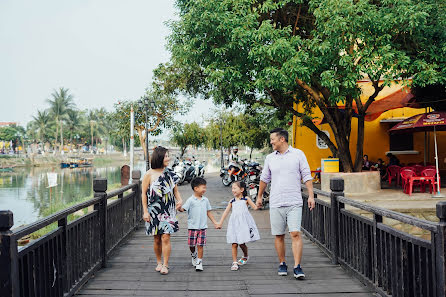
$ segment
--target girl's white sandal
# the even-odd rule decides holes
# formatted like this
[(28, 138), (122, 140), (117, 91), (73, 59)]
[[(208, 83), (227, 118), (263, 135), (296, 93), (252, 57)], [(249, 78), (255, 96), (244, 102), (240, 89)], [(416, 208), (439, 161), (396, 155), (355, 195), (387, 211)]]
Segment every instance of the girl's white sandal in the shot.
[(240, 268), (239, 267), (237, 263), (238, 262), (233, 262), (231, 267), (231, 271), (236, 271)]
[(242, 266), (246, 264), (247, 264), (248, 260), (249, 260), (249, 256), (245, 257), (243, 257), (239, 259), (237, 263), (238, 265), (242, 265)]

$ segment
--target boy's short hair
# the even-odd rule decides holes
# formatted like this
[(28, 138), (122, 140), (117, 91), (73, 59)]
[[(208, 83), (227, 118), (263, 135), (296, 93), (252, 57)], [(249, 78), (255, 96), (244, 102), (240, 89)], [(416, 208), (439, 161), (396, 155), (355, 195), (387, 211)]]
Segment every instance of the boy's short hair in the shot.
[(199, 186), (202, 185), (206, 185), (207, 183), (205, 179), (201, 177), (197, 177), (193, 179), (191, 183), (192, 190), (194, 190), (194, 188)]

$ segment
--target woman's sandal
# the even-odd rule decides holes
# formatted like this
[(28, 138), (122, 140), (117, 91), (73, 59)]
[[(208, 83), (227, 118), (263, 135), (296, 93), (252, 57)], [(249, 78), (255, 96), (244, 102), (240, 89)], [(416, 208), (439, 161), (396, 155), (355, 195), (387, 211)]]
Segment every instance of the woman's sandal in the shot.
[(162, 263), (158, 263), (155, 269), (155, 271), (160, 272), (163, 266), (163, 264)]
[(231, 267), (231, 271), (236, 271), (240, 268), (239, 267), (237, 263), (238, 262), (233, 262)]
[(163, 275), (167, 275), (169, 272), (168, 267), (164, 265), (162, 265), (162, 267), (160, 271), (161, 274)]
[(249, 258), (249, 256), (245, 257), (243, 257), (239, 259), (237, 263), (238, 265), (242, 265), (242, 266), (246, 264), (248, 262)]

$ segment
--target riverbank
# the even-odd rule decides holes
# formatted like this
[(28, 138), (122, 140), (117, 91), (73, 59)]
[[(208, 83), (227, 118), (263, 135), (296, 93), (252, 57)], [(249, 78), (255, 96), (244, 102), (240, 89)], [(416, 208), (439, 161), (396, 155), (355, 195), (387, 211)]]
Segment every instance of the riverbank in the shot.
[[(120, 152), (114, 152), (106, 155), (102, 154), (98, 155), (94, 154), (66, 154), (62, 155), (58, 154), (34, 155), (29, 156), (31, 157), (21, 156), (0, 155), (0, 168), (5, 167), (34, 167), (55, 166), (59, 166), (61, 162), (73, 157), (80, 157), (93, 159), (93, 164), (96, 166), (106, 165), (115, 163), (120, 162), (129, 162), (129, 155), (125, 156)], [(137, 155), (135, 159), (138, 159)]]

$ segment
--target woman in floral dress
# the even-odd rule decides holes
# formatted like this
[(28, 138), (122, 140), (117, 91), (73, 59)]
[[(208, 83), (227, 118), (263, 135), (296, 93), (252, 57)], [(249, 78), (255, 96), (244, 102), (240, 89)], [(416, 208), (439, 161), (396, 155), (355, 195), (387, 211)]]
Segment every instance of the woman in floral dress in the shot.
[(157, 265), (155, 270), (163, 274), (168, 274), (168, 262), (171, 250), (170, 234), (179, 231), (178, 222), (176, 215), (176, 209), (182, 205), (182, 199), (176, 185), (178, 181), (178, 177), (172, 172), (166, 170), (170, 160), (168, 151), (165, 147), (157, 146), (154, 151), (151, 158), (151, 168), (145, 175), (142, 182), (142, 192), (143, 218), (145, 222), (147, 236), (148, 235), (154, 236), (154, 250), (157, 260)]

